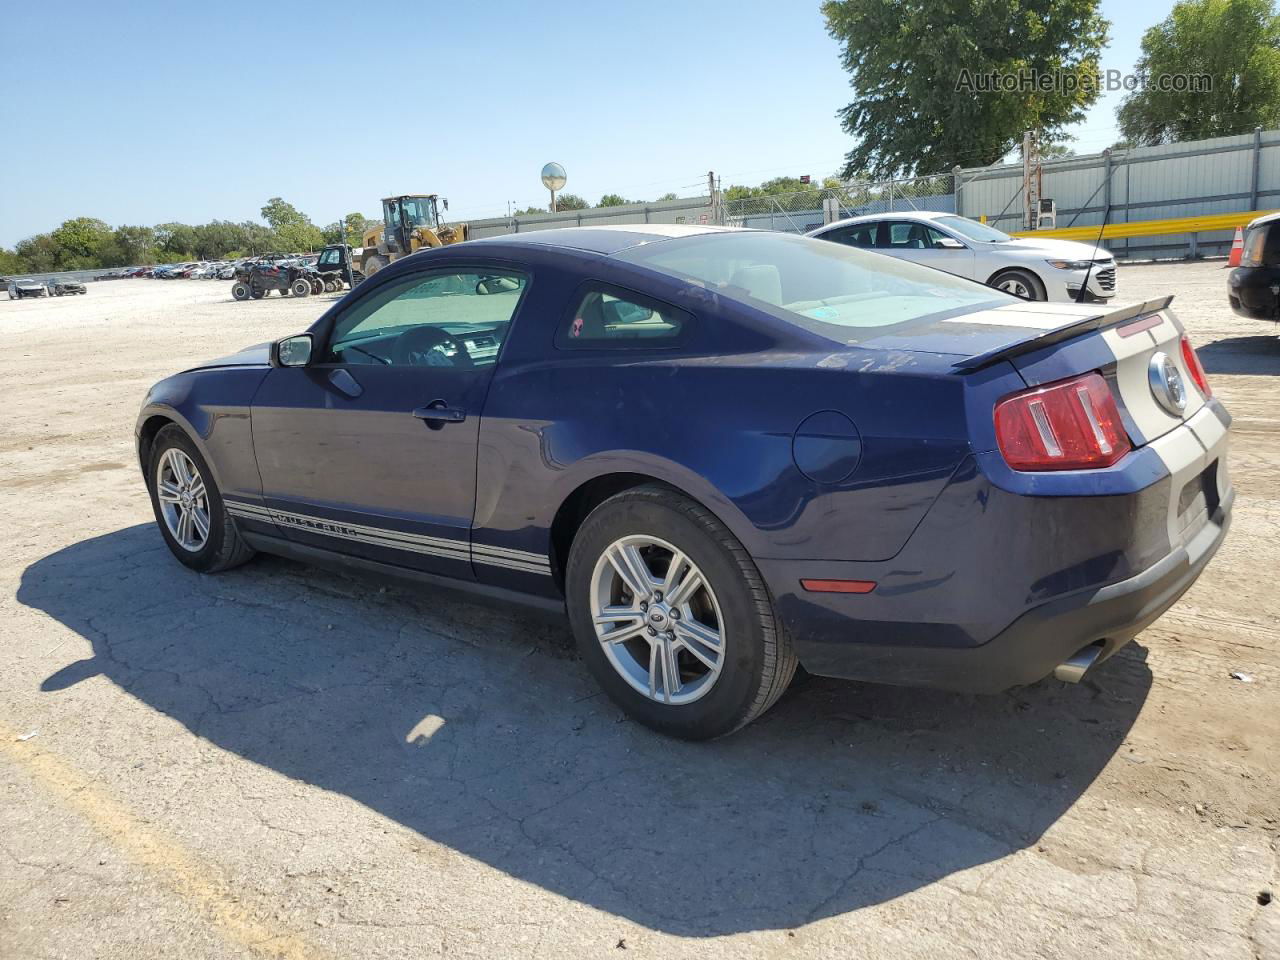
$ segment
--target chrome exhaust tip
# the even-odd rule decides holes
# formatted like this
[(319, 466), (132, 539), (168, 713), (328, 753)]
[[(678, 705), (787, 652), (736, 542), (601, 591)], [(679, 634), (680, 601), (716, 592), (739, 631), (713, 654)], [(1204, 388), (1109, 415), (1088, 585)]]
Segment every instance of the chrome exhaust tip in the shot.
[(1058, 680), (1069, 683), (1078, 683), (1098, 659), (1104, 648), (1102, 644), (1093, 644), (1083, 648), (1065, 661), (1054, 668), (1053, 675)]

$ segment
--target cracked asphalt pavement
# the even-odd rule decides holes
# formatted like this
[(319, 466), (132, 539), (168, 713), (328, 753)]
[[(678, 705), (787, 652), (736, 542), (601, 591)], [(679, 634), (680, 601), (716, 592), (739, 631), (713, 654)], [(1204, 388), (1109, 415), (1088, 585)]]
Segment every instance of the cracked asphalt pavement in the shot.
[(305, 328), (331, 297), (234, 303), (224, 282), (140, 280), (90, 284), (87, 297), (0, 303), (0, 344), (7, 362), (0, 391), (0, 515), (7, 545), (0, 566), (0, 958), (27, 958), (771, 957), (1027, 957), (1280, 958), (1280, 907), (1274, 904), (1280, 812), (1280, 598), (1274, 585), (1280, 552), (1280, 345), (1271, 329), (1228, 313), (1222, 262), (1120, 268), (1126, 299), (1173, 293), (1218, 392), (1236, 417), (1230, 464), (1239, 493), (1233, 530), (1214, 564), (1178, 605), (1080, 687), (1050, 681), (989, 698), (804, 678), (757, 724), (709, 745), (668, 741), (622, 719), (578, 664), (565, 625), (441, 592), (322, 571), (267, 557), (215, 578), (193, 574), (171, 559), (153, 525), (132, 445), (132, 421), (146, 388), (159, 377), (203, 359)]

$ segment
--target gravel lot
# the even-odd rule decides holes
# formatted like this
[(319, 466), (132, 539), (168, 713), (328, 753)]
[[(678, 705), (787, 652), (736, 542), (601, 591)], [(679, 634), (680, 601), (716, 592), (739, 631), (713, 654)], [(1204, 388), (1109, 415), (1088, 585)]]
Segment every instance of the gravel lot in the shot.
[(1236, 417), (1230, 465), (1239, 491), (1233, 531), (1214, 564), (1179, 604), (1083, 686), (1044, 683), (991, 699), (806, 679), (761, 721), (725, 742), (681, 745), (621, 720), (571, 654), (566, 628), (443, 594), (327, 573), (268, 557), (217, 578), (194, 575), (171, 559), (154, 528), (132, 446), (133, 417), (150, 383), (193, 362), (303, 329), (333, 297), (233, 303), (226, 282), (140, 280), (90, 284), (87, 297), (0, 303), (0, 346), (7, 362), (0, 394), (0, 516), (8, 543), (0, 567), (0, 953), (2, 958), (432, 957), (1025, 957), (1280, 958), (1280, 904), (1261, 905), (1277, 884), (1280, 817), (1280, 593), (1280, 346), (1272, 330), (1229, 314), (1222, 263), (1121, 267), (1121, 291), (1132, 300), (1172, 292), (1220, 395)]

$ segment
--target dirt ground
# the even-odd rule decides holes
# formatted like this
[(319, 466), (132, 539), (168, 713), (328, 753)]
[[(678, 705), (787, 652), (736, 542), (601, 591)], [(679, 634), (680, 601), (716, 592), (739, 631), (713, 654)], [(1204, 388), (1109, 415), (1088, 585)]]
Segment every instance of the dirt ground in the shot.
[(267, 558), (218, 577), (199, 577), (172, 561), (155, 530), (133, 451), (133, 418), (149, 384), (194, 362), (305, 328), (332, 297), (233, 303), (226, 282), (95, 282), (81, 298), (0, 303), (0, 524), (6, 545), (0, 565), (0, 958), (25, 958), (824, 957), (971, 957), (1280, 958), (1280, 904), (1263, 905), (1277, 885), (1280, 818), (1280, 346), (1272, 329), (1229, 314), (1222, 262), (1120, 268), (1125, 300), (1173, 293), (1219, 394), (1235, 416), (1231, 466), (1238, 492), (1233, 530), (1215, 562), (1179, 604), (1081, 687), (1050, 681), (993, 698), (806, 679), (756, 725), (727, 740), (697, 746), (668, 741), (620, 718), (571, 654), (565, 628), (441, 593), (343, 576)]

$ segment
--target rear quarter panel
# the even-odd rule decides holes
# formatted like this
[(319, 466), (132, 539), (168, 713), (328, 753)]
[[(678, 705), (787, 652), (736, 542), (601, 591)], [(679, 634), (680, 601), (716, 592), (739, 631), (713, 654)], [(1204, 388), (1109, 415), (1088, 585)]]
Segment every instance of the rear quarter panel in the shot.
[[(779, 321), (713, 299), (691, 300), (680, 283), (669, 288), (609, 263), (583, 262), (581, 271), (540, 270), (500, 361), (482, 414), (477, 471), (476, 541), (547, 554), (550, 525), (561, 504), (584, 483), (612, 472), (649, 476), (681, 489), (715, 513), (755, 557), (885, 559), (898, 552), (969, 449), (962, 381), (937, 360), (902, 351), (849, 350), (802, 332), (777, 331)], [(707, 338), (675, 353), (658, 350), (577, 351), (556, 349), (553, 336), (574, 291), (585, 277), (605, 280), (690, 309)], [(824, 410), (842, 411), (856, 424), (863, 444), (855, 473), (840, 484), (818, 484), (799, 471), (792, 456), (793, 434), (807, 415)]]

